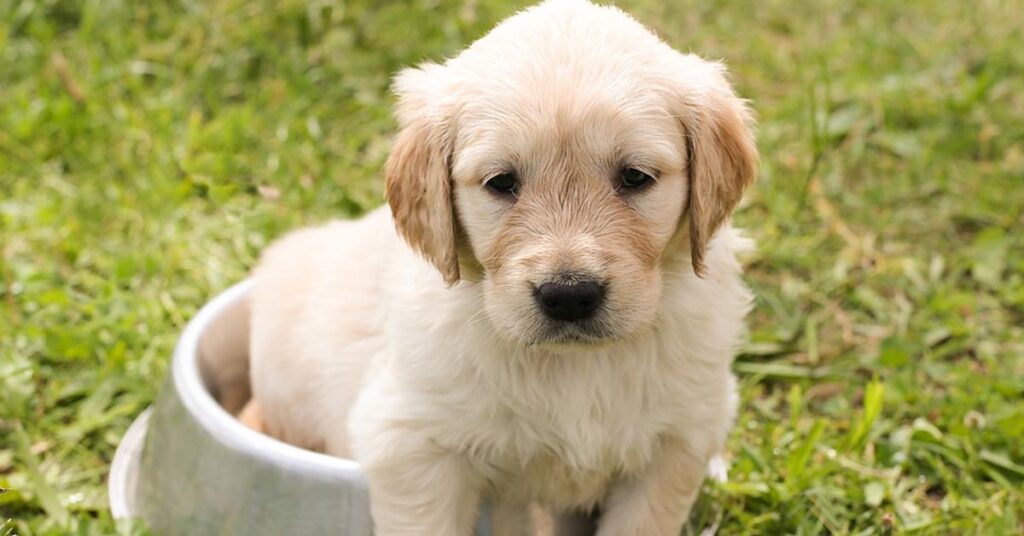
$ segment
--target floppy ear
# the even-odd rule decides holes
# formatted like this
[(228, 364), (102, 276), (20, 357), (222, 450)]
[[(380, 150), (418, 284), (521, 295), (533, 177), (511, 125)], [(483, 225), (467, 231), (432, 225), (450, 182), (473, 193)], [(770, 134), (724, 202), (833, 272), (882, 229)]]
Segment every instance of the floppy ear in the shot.
[(396, 77), (395, 90), (399, 97), (397, 114), (401, 128), (385, 166), (386, 194), (398, 232), (410, 246), (438, 269), (446, 282), (451, 285), (459, 281), (460, 274), (456, 244), (457, 232), (453, 204), (453, 195), (450, 175), (451, 141), (449, 134), (449, 120), (440, 113), (440, 102), (433, 102), (435, 95), (431, 78), (440, 74), (442, 67), (435, 65), (429, 65), (421, 69), (407, 69)]
[(744, 102), (735, 95), (725, 76), (725, 68), (720, 64), (712, 63), (688, 54), (684, 58), (686, 72), (683, 97), (685, 109), (682, 115), (689, 157), (689, 185), (688, 208), (691, 256), (694, 272), (700, 276), (705, 274), (704, 255), (708, 243), (723, 223), (727, 221), (741, 199), (743, 192), (756, 178), (758, 163), (758, 155), (751, 126), (753, 122), (751, 115)]

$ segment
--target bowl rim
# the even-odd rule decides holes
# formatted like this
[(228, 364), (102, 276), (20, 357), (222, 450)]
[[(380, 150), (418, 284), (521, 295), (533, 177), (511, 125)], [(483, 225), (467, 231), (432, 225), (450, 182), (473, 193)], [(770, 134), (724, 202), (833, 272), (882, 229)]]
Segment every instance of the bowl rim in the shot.
[(353, 460), (329, 455), (293, 446), (247, 427), (230, 414), (213, 398), (202, 379), (198, 362), (199, 341), (204, 329), (209, 326), (216, 317), (252, 291), (253, 283), (251, 278), (235, 284), (206, 303), (186, 326), (173, 353), (171, 372), (177, 396), (190, 415), (216, 440), (228, 448), (246, 455), (286, 466), (291, 470), (318, 473), (325, 477), (335, 476), (350, 479), (363, 477), (359, 464)]
[(113, 519), (123, 519), (136, 517), (140, 515), (136, 503), (138, 491), (138, 478), (141, 461), (141, 453), (144, 443), (149, 420), (152, 414), (152, 406), (149, 406), (133, 421), (118, 444), (110, 466), (107, 485), (108, 499), (108, 505)]

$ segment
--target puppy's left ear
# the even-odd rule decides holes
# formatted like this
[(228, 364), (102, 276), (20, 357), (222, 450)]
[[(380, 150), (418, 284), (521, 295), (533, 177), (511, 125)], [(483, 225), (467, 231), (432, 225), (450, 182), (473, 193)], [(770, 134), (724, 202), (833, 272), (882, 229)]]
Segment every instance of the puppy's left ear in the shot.
[(758, 156), (752, 128), (753, 118), (744, 101), (735, 95), (725, 75), (725, 68), (721, 64), (709, 62), (693, 55), (679, 56), (683, 63), (679, 66), (682, 80), (676, 80), (678, 95), (684, 108), (681, 113), (689, 157), (689, 184), (688, 207), (691, 259), (695, 273), (702, 276), (705, 272), (704, 257), (709, 242), (717, 231), (729, 218), (741, 199), (743, 192), (757, 177)]
[(439, 90), (438, 85), (443, 78), (443, 66), (429, 64), (419, 68), (403, 70), (395, 79), (394, 89), (399, 98), (397, 115), (401, 128), (385, 166), (386, 194), (398, 232), (410, 246), (438, 269), (446, 282), (451, 285), (459, 281), (460, 275), (456, 241), (457, 235), (450, 170), (452, 151), (450, 115), (443, 112), (443, 102), (446, 97)]

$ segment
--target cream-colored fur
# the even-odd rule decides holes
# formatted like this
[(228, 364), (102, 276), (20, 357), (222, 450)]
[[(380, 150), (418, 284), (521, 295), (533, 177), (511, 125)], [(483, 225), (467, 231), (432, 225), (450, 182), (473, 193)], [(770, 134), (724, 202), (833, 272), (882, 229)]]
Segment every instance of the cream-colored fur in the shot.
[[(735, 386), (730, 365), (751, 300), (735, 255), (751, 245), (727, 224), (729, 216), (756, 172), (756, 153), (745, 106), (733, 93), (720, 65), (674, 51), (623, 12), (577, 0), (551, 0), (510, 18), (451, 61), (403, 71), (396, 80), (401, 131), (386, 169), (389, 204), (358, 220), (298, 231), (269, 248), (254, 275), (251, 375), (255, 406), (248, 410), (272, 436), (302, 446), (358, 460), (368, 476), (376, 531), (380, 535), (470, 535), (482, 500), (492, 503), (497, 534), (528, 534), (531, 503), (560, 514), (599, 511), (599, 536), (677, 534), (699, 490), (709, 460), (722, 449), (735, 412)], [(585, 322), (557, 322), (544, 317), (533, 294), (538, 286), (567, 275), (601, 280), (607, 295), (598, 315)], [(515, 195), (498, 195), (485, 184), (501, 172), (515, 175), (519, 185)], [(621, 185), (621, 173), (631, 167), (656, 178), (647, 187), (631, 190)]]

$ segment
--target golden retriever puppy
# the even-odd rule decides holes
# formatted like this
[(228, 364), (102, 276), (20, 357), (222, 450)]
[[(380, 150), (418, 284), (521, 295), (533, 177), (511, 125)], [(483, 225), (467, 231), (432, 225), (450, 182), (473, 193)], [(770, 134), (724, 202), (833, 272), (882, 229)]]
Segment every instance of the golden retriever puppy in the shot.
[(751, 301), (735, 254), (750, 246), (727, 222), (743, 191), (756, 177), (757, 155), (748, 111), (730, 87), (722, 65), (675, 51), (621, 10), (577, 0), (550, 0), (509, 18), (452, 60), (401, 71), (395, 82), (400, 130), (386, 167), (388, 205), (360, 219), (295, 232), (269, 248), (254, 275), (251, 378), (259, 426), (286, 442), (357, 460), (368, 477), (375, 530), (378, 535), (471, 535), (481, 502), (491, 503), (496, 534), (529, 534), (531, 503), (563, 516), (558, 529), (571, 534), (572, 513), (593, 513), (600, 536), (676, 535), (698, 494), (709, 460), (722, 449), (735, 414), (735, 382), (729, 368)]

